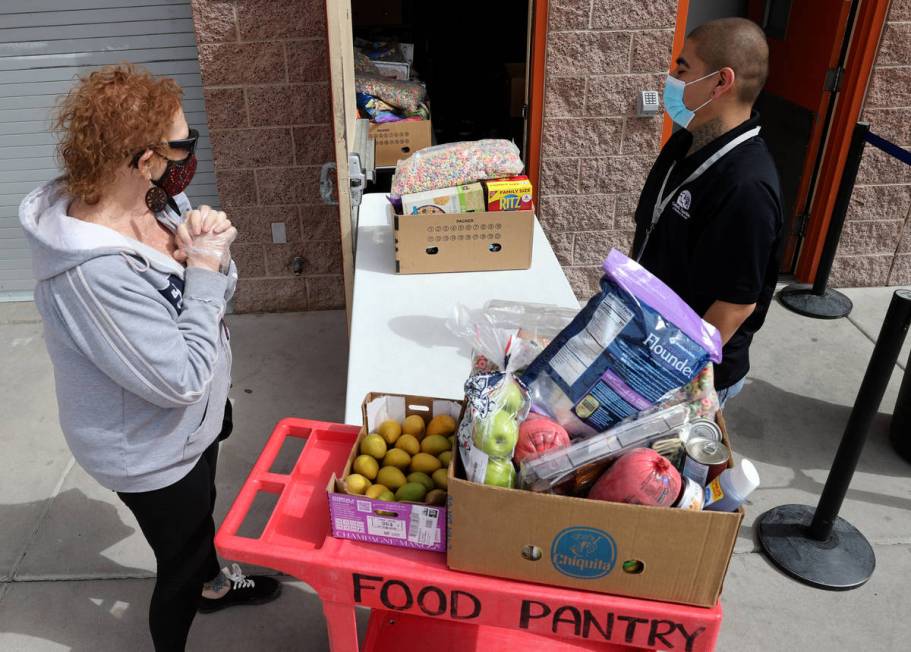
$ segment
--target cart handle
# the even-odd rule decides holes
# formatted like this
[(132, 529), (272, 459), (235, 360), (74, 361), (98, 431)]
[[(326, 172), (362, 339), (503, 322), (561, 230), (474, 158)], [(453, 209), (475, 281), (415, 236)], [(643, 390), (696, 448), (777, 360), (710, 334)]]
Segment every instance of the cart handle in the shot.
[[(307, 440), (313, 431), (335, 431), (355, 435), (360, 431), (358, 427), (286, 417), (277, 424), (216, 534), (215, 541), (217, 548), (224, 551), (226, 556), (242, 561), (257, 563), (262, 549), (260, 542), (275, 514), (271, 514), (262, 534), (257, 539), (236, 534), (245, 520), (258, 493), (263, 491), (280, 495), (291, 480), (291, 475), (275, 473), (269, 471), (288, 436)], [(301, 560), (308, 557), (307, 550), (285, 546), (270, 544), (271, 549), (282, 548), (282, 554)], [(307, 443), (295, 464), (295, 470), (307, 452)]]

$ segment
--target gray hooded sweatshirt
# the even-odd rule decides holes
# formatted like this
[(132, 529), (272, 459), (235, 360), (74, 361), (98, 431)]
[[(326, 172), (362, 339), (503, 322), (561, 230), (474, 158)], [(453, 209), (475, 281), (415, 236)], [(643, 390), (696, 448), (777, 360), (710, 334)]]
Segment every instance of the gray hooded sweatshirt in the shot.
[[(56, 181), (32, 191), (21, 203), (19, 215), (33, 250), (33, 265), (36, 278), (35, 302), (43, 318), (45, 340), (54, 368), (60, 425), (76, 461), (103, 486), (119, 492), (142, 492), (163, 488), (183, 478), (220, 433), (230, 381), (231, 355), (228, 330), (223, 321), (226, 303), (233, 294), (237, 276), (233, 261), (227, 274), (185, 267), (160, 252), (111, 229), (66, 215), (71, 198)], [(190, 206), (185, 195), (175, 197), (182, 214), (168, 208), (156, 217), (171, 230), (176, 230)]]

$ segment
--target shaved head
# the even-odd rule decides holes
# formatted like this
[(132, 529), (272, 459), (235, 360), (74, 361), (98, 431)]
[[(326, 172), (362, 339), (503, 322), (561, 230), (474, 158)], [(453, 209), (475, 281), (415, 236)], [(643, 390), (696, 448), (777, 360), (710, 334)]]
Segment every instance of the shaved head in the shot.
[(714, 71), (726, 67), (733, 68), (735, 75), (735, 90), (740, 101), (750, 105), (754, 103), (766, 81), (768, 74), (769, 49), (764, 32), (755, 22), (742, 18), (731, 17), (714, 20), (703, 24), (694, 29), (687, 38), (694, 44), (696, 55), (705, 62), (708, 71)]

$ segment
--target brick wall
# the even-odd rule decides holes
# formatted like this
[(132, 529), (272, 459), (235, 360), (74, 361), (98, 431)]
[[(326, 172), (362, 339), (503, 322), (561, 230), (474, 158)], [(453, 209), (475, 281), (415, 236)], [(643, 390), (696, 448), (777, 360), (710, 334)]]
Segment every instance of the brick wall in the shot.
[(677, 8), (677, 0), (550, 0), (549, 11), (539, 217), (578, 297), (586, 299), (597, 290), (601, 262), (612, 247), (628, 252), (634, 232), (633, 214), (641, 187), (659, 149), (662, 124), (661, 118), (635, 118), (635, 101), (639, 90), (661, 90), (670, 63)]
[[(334, 159), (324, 0), (191, 0), (219, 194), (222, 205), (240, 232), (232, 251), (241, 273), (235, 301), (236, 312), (344, 308), (344, 285), (341, 273), (341, 250), (337, 208), (323, 204), (318, 193), (320, 164)], [(272, 244), (271, 223), (284, 222), (288, 244)], [(303, 273), (296, 276), (291, 267), (296, 256), (303, 260)]]
[[(867, 144), (832, 272), (831, 283), (839, 287), (911, 284), (911, 167), (903, 164)], [(911, 0), (893, 0), (869, 86), (862, 118), (870, 123), (872, 131), (906, 148), (911, 148)]]

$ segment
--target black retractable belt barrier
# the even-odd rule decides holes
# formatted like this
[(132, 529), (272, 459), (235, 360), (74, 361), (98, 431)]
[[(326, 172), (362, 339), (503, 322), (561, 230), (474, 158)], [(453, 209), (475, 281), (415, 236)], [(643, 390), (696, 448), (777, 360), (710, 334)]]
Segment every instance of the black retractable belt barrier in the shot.
[(862, 586), (872, 574), (875, 566), (873, 549), (862, 533), (838, 515), (864, 445), (869, 428), (878, 410), (911, 322), (911, 290), (899, 290), (894, 293), (823, 491), (816, 509), (807, 505), (783, 505), (768, 511), (759, 518), (759, 540), (763, 550), (774, 564), (789, 575), (815, 587), (836, 590), (845, 590)]

